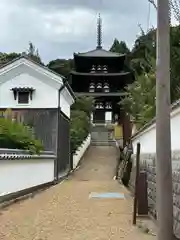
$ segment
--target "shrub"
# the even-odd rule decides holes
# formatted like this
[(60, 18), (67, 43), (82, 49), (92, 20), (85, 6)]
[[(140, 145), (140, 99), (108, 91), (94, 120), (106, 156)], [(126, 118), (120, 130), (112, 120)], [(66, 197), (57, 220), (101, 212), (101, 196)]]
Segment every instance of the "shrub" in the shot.
[(78, 110), (85, 112), (90, 118), (90, 113), (92, 112), (94, 107), (93, 108), (94, 104), (94, 99), (91, 97), (79, 97), (75, 100), (77, 101), (72, 105), (71, 110), (73, 110), (71, 111)]
[(90, 123), (89, 118), (86, 114), (85, 112), (78, 110), (73, 110), (71, 114), (71, 126), (70, 130), (71, 144), (71, 149), (73, 153), (76, 151), (76, 150), (82, 143), (87, 136), (89, 132)]
[(70, 129), (71, 147), (71, 151), (73, 154), (82, 143), (85, 140), (89, 133), (90, 129), (90, 114), (92, 110), (93, 103), (93, 99), (92, 98), (82, 97), (81, 98), (77, 98), (76, 103), (72, 106), (71, 113), (71, 125)]
[(29, 127), (15, 121), (9, 120), (11, 119), (0, 118), (0, 147), (2, 148), (21, 149), (25, 150), (29, 150), (31, 154), (36, 153), (38, 153), (43, 150), (43, 147), (40, 141), (35, 139), (35, 137), (32, 128)]

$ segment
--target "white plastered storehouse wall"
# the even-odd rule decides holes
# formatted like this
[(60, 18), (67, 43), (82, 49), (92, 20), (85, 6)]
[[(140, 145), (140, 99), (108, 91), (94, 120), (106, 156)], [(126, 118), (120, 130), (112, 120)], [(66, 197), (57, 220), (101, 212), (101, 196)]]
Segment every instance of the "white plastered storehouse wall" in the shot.
[[(48, 69), (24, 57), (22, 57), (5, 66), (0, 69), (0, 109), (15, 108), (33, 108), (31, 109), (40, 108), (57, 108), (59, 102), (58, 98), (59, 94), (59, 90), (63, 85), (63, 77), (54, 73)], [(34, 90), (31, 101), (27, 104), (19, 104), (14, 98), (12, 88), (21, 88), (26, 87), (33, 88)], [(74, 99), (72, 95), (66, 86), (60, 94), (60, 103), (61, 111), (70, 119), (70, 107), (73, 103)]]
[[(152, 154), (156, 153), (156, 122), (154, 121), (149, 125), (135, 134), (132, 138), (133, 150), (134, 148), (134, 153), (136, 153), (137, 142), (141, 144), (141, 153), (144, 154)], [(171, 114), (170, 122), (171, 124), (171, 150), (174, 151), (179, 151), (180, 149), (179, 141), (180, 129), (180, 124), (179, 126), (180, 118), (180, 101), (176, 101), (178, 102), (174, 104), (178, 105), (176, 107), (172, 109)]]
[[(34, 110), (43, 109), (61, 109), (61, 112), (68, 118), (70, 118), (70, 107), (74, 102), (73, 94), (65, 84), (63, 81), (63, 77), (38, 64), (35, 63), (25, 57), (21, 57), (8, 64), (0, 69), (0, 111), (4, 111), (6, 109), (30, 109)], [(4, 160), (0, 159), (0, 196), (2, 196), (45, 184), (54, 181), (55, 176), (54, 175), (56, 164), (57, 154), (55, 153), (53, 158), (49, 159), (45, 158), (40, 159), (38, 158), (28, 159), (24, 158), (20, 159)], [(33, 88), (32, 100), (31, 100), (26, 104), (19, 104), (15, 98), (12, 89), (14, 88)], [(42, 170), (42, 174), (38, 173)]]

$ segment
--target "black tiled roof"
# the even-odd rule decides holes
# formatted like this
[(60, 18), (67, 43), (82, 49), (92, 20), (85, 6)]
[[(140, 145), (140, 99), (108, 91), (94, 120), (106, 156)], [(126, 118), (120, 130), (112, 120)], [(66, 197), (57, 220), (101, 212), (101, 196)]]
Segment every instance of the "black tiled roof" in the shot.
[(83, 53), (75, 53), (74, 55), (85, 57), (118, 57), (125, 56), (125, 54), (121, 54), (108, 51), (104, 49), (94, 49), (94, 50)]

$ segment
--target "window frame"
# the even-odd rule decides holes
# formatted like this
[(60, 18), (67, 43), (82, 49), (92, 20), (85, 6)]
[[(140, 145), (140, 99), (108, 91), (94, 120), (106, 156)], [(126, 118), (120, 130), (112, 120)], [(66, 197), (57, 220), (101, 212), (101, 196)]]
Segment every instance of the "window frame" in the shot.
[[(19, 91), (17, 94), (17, 104), (20, 105), (26, 105), (30, 104), (30, 93), (28, 90), (27, 92)], [(26, 102), (21, 102), (19, 101), (20, 97), (19, 99), (20, 94), (25, 94), (23, 93), (28, 94), (28, 101)]]

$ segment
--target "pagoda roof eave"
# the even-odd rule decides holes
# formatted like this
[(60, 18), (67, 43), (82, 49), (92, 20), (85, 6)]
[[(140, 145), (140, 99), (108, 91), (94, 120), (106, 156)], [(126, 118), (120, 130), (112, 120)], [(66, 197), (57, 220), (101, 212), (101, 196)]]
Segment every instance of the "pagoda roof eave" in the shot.
[(130, 72), (126, 72), (114, 73), (101, 73), (103, 72), (99, 73), (85, 73), (73, 71), (71, 71), (72, 76), (73, 75), (86, 76), (122, 76), (132, 74)]
[(125, 55), (127, 54), (122, 54), (108, 51), (104, 49), (95, 49), (87, 52), (81, 53), (74, 53), (74, 57), (95, 57), (100, 58), (98, 57), (109, 58), (119, 58), (127, 56)]

